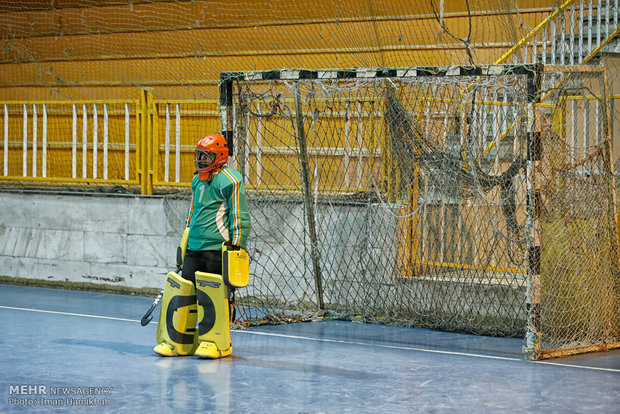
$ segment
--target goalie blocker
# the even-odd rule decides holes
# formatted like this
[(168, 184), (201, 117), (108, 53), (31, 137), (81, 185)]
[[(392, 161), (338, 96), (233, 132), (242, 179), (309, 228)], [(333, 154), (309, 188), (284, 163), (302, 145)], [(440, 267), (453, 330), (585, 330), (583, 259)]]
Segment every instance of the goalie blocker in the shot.
[[(195, 355), (206, 358), (220, 358), (230, 355), (232, 351), (229, 326), (230, 318), (230, 294), (236, 288), (247, 286), (249, 279), (249, 259), (246, 250), (234, 246), (222, 244), (222, 275), (197, 271), (195, 275), (196, 285), (172, 271), (167, 275), (156, 338), (158, 343), (154, 351), (163, 356), (174, 356)], [(176, 260), (181, 266), (186, 248), (186, 239), (184, 236), (179, 247), (181, 260)], [(198, 321), (198, 332), (195, 328)]]

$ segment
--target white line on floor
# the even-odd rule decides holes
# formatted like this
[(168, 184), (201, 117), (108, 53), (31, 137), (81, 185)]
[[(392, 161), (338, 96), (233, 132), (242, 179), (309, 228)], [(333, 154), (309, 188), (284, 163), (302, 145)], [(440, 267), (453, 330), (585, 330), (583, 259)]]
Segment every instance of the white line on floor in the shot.
[[(353, 345), (371, 346), (381, 348), (405, 350), (448, 355), (453, 355), (489, 359), (513, 361), (526, 362), (531, 362), (520, 358), (506, 357), (452, 351), (436, 350), (404, 346), (379, 344), (354, 341), (307, 337), (303, 336), (244, 330), (233, 330), (232, 333), (242, 333), (256, 335), (268, 336), (319, 342), (339, 343)], [(73, 316), (111, 320), (140, 323), (140, 320), (113, 317), (56, 311), (6, 306), (0, 305), (0, 309), (4, 309)], [(591, 370), (620, 373), (620, 369), (607, 368), (577, 365), (558, 362), (538, 361), (533, 362), (540, 364)]]
[(522, 359), (511, 357), (506, 357), (478, 354), (450, 351), (436, 350), (421, 348), (404, 346), (379, 344), (354, 341), (329, 339), (325, 338), (316, 338), (292, 335), (251, 331), (234, 331), (236, 332), (240, 332), (259, 335), (273, 336), (294, 339), (310, 340), (311, 341), (337, 343), (370, 346), (392, 349), (409, 350), (424, 352), (452, 355), (456, 355), (483, 358), (516, 361), (520, 361)]
[(37, 309), (16, 307), (4, 306), (0, 305), (0, 308), (14, 310), (34, 312), (63, 315), (85, 317), (89, 318), (104, 319), (121, 321), (132, 322), (141, 322), (138, 320), (136, 320), (121, 318), (105, 316), (93, 315), (74, 313), (66, 312), (54, 311)]
[(250, 334), (281, 337), (292, 339), (298, 339), (322, 342), (327, 342), (349, 344), (378, 347), (382, 348), (408, 350), (431, 353), (435, 353), (449, 355), (454, 355), (490, 359), (525, 362), (533, 362), (538, 364), (553, 365), (558, 366), (611, 372), (620, 373), (620, 369), (585, 366), (571, 364), (567, 364), (559, 362), (537, 361), (528, 361), (524, 359), (512, 357), (505, 357), (452, 351), (436, 350), (414, 347), (369, 343), (354, 341), (338, 340), (322, 338), (316, 338), (282, 334), (251, 331), (236, 330), (231, 332), (249, 333)]

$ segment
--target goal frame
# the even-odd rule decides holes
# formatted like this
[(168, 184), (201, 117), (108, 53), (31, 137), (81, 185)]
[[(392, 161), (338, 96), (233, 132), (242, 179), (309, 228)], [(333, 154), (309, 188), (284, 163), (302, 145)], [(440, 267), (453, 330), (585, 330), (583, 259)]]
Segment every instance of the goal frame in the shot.
[[(483, 76), (497, 76), (513, 74), (527, 76), (526, 121), (526, 143), (527, 149), (525, 173), (526, 191), (526, 214), (525, 228), (527, 257), (525, 261), (526, 265), (526, 300), (524, 304), (527, 317), (524, 351), (525, 357), (532, 360), (566, 355), (565, 351), (552, 352), (540, 350), (540, 268), (541, 256), (540, 217), (541, 211), (540, 173), (542, 154), (541, 136), (542, 132), (541, 113), (541, 103), (546, 99), (541, 88), (541, 81), (545, 72), (555, 71), (566, 72), (600, 72), (603, 80), (601, 86), (605, 97), (604, 102), (609, 103), (604, 68), (596, 68), (545, 66), (541, 64), (527, 64), (523, 65), (493, 65), (471, 66), (345, 69), (330, 69), (324, 70), (302, 69), (297, 70), (285, 69), (262, 71), (234, 72), (222, 72), (220, 78), (220, 91), (219, 108), (222, 133), (228, 142), (231, 158), (237, 148), (238, 139), (235, 135), (234, 83), (238, 81), (248, 82), (283, 81), (295, 82), (307, 80), (396, 79), (409, 79), (417, 77)], [(321, 295), (321, 276), (317, 258), (313, 255), (314, 268), (319, 309), (323, 307)], [(611, 139), (609, 125), (609, 108), (606, 106), (604, 128), (611, 155)], [(314, 224), (313, 213), (308, 211), (308, 224), (311, 231)], [(603, 346), (607, 349), (620, 347), (620, 342)], [(311, 244), (316, 245), (316, 236), (310, 231)], [(308, 183), (304, 182), (306, 196), (310, 195)], [(298, 131), (303, 142), (303, 125)], [(590, 349), (581, 349), (570, 353), (586, 352)], [(614, 201), (614, 220), (616, 215)], [(615, 231), (617, 237), (617, 225)]]

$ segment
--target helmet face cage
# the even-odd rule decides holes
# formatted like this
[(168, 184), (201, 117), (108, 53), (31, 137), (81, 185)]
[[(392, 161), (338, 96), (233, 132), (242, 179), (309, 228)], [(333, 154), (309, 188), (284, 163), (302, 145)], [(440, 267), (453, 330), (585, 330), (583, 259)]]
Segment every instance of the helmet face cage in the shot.
[(215, 133), (207, 136), (199, 140), (196, 146), (195, 153), (195, 165), (198, 172), (200, 180), (207, 180), (221, 168), (227, 162), (229, 153), (226, 140), (222, 135)]
[(207, 169), (211, 167), (215, 161), (217, 157), (216, 153), (211, 151), (200, 149), (195, 149), (195, 166), (198, 171), (202, 171)]

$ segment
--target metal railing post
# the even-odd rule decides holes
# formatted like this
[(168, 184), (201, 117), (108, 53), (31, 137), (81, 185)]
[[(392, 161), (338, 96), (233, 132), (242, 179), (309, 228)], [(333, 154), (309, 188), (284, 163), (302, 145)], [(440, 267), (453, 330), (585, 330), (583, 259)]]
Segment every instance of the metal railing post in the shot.
[(147, 170), (146, 172), (147, 164), (146, 159), (147, 149), (147, 135), (148, 131), (147, 124), (147, 116), (146, 91), (142, 89), (140, 96), (139, 109), (137, 112), (137, 117), (138, 123), (137, 127), (136, 152), (136, 156), (137, 174), (139, 178), (139, 182), (142, 196), (148, 194), (147, 183)]
[(154, 136), (157, 131), (157, 126), (155, 123), (155, 112), (152, 93), (146, 92), (145, 108), (146, 118), (146, 124), (145, 151), (144, 158), (145, 156), (146, 179), (145, 177), (146, 185), (146, 195), (153, 195), (154, 159), (158, 152), (154, 146), (157, 141)]

